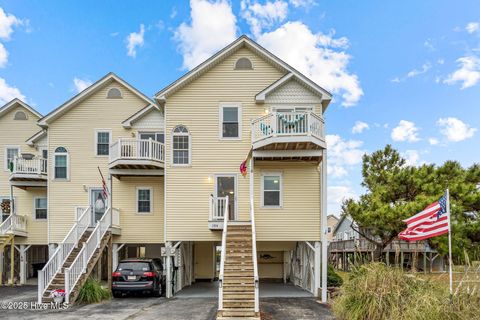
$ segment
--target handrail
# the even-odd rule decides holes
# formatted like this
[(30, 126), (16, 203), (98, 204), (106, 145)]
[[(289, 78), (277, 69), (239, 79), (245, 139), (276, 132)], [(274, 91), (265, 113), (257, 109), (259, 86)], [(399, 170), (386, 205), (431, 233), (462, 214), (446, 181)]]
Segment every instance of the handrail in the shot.
[(69, 304), (70, 295), (78, 281), (87, 270), (88, 264), (95, 252), (97, 248), (99, 248), (102, 240), (106, 232), (108, 231), (112, 224), (112, 212), (111, 208), (108, 208), (102, 217), (97, 223), (92, 233), (85, 243), (75, 259), (69, 267), (65, 269), (65, 302)]
[(10, 214), (7, 219), (3, 221), (0, 225), (0, 234), (3, 235), (7, 233), (7, 232), (11, 230), (12, 225), (13, 221), (12, 218), (13, 214)]
[(151, 138), (147, 140), (143, 139), (131, 138), (119, 138), (118, 140), (112, 143), (109, 147), (109, 161), (112, 162), (121, 159), (151, 160), (164, 162), (165, 158), (165, 148), (163, 143), (156, 141)]
[(59, 243), (57, 248), (47, 263), (42, 270), (38, 271), (38, 302), (42, 304), (42, 298), (45, 291), (60, 270), (65, 261), (77, 245), (82, 235), (90, 224), (91, 215), (90, 212), (90, 207), (87, 207), (82, 214), (76, 221), (61, 243)]
[(255, 294), (255, 313), (259, 312), (259, 281), (258, 270), (257, 259), (256, 236), (256, 231), (254, 213), (254, 205), (253, 200), (254, 199), (250, 198), (250, 215), (252, 231), (252, 254), (254, 269), (254, 282), (255, 288), (254, 286)]
[(220, 221), (224, 219), (224, 210), (227, 203), (228, 202), (227, 197), (216, 197), (212, 195), (210, 195), (210, 208), (209, 221)]
[(226, 202), (224, 214), (224, 223), (222, 235), (222, 242), (221, 259), (220, 263), (219, 284), (219, 310), (223, 310), (223, 286), (224, 270), (224, 266), (226, 258), (227, 234), (228, 220), (229, 216), (228, 211), (229, 202), (228, 200), (228, 196), (226, 196)]
[(13, 162), (13, 167), (12, 174), (36, 174), (47, 175), (47, 159), (40, 157), (35, 157), (31, 159), (27, 159), (22, 157), (15, 156)]

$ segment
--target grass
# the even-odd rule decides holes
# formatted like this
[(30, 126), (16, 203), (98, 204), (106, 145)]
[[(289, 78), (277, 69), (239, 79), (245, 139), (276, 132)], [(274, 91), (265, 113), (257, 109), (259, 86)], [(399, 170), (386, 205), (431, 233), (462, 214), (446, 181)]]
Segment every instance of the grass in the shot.
[(333, 312), (339, 320), (381, 320), (385, 319), (398, 320), (409, 320), (413, 319), (426, 320), (444, 320), (476, 319), (480, 313), (480, 296), (478, 292), (471, 294), (461, 290), (450, 300), (447, 286), (442, 281), (434, 281), (420, 277), (419, 274), (408, 274), (398, 269), (387, 266), (381, 263), (372, 263), (357, 267), (353, 267), (353, 271), (347, 276), (339, 297), (333, 301)]
[(88, 304), (97, 303), (111, 298), (111, 293), (108, 289), (103, 287), (100, 282), (92, 278), (89, 278), (80, 290), (79, 294), (77, 298), (76, 302), (84, 304)]

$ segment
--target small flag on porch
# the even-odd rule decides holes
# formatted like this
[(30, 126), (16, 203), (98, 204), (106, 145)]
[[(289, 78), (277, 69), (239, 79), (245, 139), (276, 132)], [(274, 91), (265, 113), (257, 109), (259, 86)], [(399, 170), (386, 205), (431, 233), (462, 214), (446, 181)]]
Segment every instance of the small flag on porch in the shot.
[(407, 228), (399, 234), (399, 238), (408, 241), (417, 241), (426, 239), (445, 234), (449, 232), (449, 225), (450, 221), (449, 216), (449, 210), (447, 210), (447, 205), (446, 194), (437, 201), (427, 206), (424, 210), (409, 218), (403, 221), (407, 223)]
[(108, 189), (107, 184), (101, 171), (99, 167), (98, 166), (98, 170), (101, 176), (102, 182), (102, 191), (104, 199), (107, 199), (109, 194), (109, 193)]
[(241, 163), (240, 167), (240, 171), (243, 177), (246, 177), (248, 169), (248, 168), (247, 164), (250, 159), (250, 158), (252, 155), (252, 150), (251, 148), (247, 156), (243, 162)]

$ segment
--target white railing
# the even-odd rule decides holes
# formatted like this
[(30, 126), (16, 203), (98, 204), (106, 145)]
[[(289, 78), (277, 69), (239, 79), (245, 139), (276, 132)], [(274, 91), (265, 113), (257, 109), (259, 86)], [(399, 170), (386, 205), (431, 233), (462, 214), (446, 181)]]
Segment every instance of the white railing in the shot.
[(222, 238), (221, 257), (220, 265), (219, 282), (219, 310), (223, 310), (223, 287), (224, 271), (224, 267), (226, 258), (227, 236), (227, 230), (229, 214), (228, 213), (228, 196), (226, 196), (225, 199), (225, 208), (223, 216), (224, 225), (223, 226)]
[(256, 142), (271, 137), (288, 136), (311, 135), (323, 140), (324, 138), (324, 121), (322, 117), (312, 112), (272, 112), (268, 114), (252, 121), (252, 142)]
[(121, 159), (140, 160), (152, 160), (164, 162), (165, 154), (164, 144), (151, 139), (147, 140), (138, 139), (132, 138), (121, 138), (110, 145), (109, 156), (110, 163), (111, 162)]
[(26, 217), (25, 215), (10, 214), (7, 219), (0, 224), (0, 235), (3, 235), (9, 232), (20, 231), (26, 232), (27, 228), (26, 227), (27, 222)]
[(259, 312), (259, 281), (258, 270), (257, 259), (256, 236), (256, 232), (254, 212), (254, 205), (253, 198), (250, 198), (250, 215), (252, 231), (252, 254), (254, 270), (254, 291), (255, 289), (254, 299), (255, 313)]
[(65, 302), (69, 304), (70, 295), (78, 281), (87, 270), (88, 264), (95, 252), (100, 246), (102, 240), (106, 232), (108, 231), (112, 224), (112, 210), (108, 208), (102, 217), (97, 223), (92, 233), (85, 243), (75, 259), (69, 267), (65, 269)]
[(19, 157), (15, 157), (13, 163), (13, 167), (12, 174), (36, 174), (47, 175), (47, 159), (41, 158), (42, 157), (37, 157), (30, 159)]
[(38, 302), (42, 304), (42, 298), (44, 293), (57, 273), (61, 270), (62, 266), (72, 251), (78, 244), (79, 240), (84, 232), (89, 227), (91, 218), (90, 207), (86, 207), (81, 216), (76, 219), (76, 223), (72, 227), (61, 243), (59, 243), (57, 248), (43, 269), (38, 272)]
[(210, 197), (210, 208), (209, 221), (214, 221), (223, 220), (224, 218), (224, 214), (226, 211), (228, 215), (228, 213), (225, 209), (227, 206), (228, 201), (228, 197), (214, 197), (212, 194)]

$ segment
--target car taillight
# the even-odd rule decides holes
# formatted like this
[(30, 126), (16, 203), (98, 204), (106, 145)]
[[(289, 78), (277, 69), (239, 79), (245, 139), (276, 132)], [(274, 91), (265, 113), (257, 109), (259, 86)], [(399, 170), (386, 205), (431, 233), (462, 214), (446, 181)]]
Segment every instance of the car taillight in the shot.
[(155, 273), (153, 272), (144, 272), (143, 276), (144, 275), (146, 277), (155, 277)]
[(112, 277), (121, 277), (121, 273), (119, 272), (113, 272), (112, 275)]

